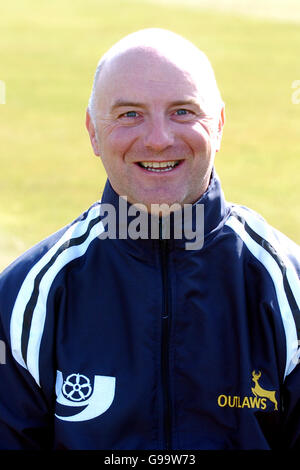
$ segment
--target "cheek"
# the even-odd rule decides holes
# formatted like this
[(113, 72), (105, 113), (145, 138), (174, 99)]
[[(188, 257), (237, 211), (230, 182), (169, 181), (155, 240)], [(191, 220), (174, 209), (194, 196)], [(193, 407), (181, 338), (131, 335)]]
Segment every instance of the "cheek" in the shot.
[[(110, 132), (103, 135), (100, 141), (100, 146), (102, 150), (103, 155), (114, 155), (115, 157), (122, 156), (129, 150), (134, 143), (137, 138), (138, 138), (136, 130), (132, 128), (120, 127), (114, 129)], [(101, 144), (102, 139), (102, 146)]]
[(133, 140), (130, 132), (124, 132), (124, 129), (117, 128), (109, 132), (103, 132), (99, 139), (99, 143), (101, 159), (108, 178), (116, 191), (124, 193), (124, 184), (127, 184), (129, 177), (128, 167), (125, 163), (125, 158), (126, 154), (131, 147)]
[(184, 135), (184, 140), (187, 145), (192, 149), (194, 155), (196, 156), (200, 154), (203, 158), (206, 154), (210, 156), (211, 150), (211, 141), (212, 139), (210, 130), (205, 124), (195, 123), (191, 128), (187, 130)]

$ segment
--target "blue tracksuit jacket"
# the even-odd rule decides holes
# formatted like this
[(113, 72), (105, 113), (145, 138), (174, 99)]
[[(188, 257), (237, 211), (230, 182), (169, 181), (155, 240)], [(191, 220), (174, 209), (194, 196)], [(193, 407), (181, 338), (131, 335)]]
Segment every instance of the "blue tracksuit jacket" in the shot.
[[(208, 190), (194, 206), (204, 204), (204, 242), (201, 249), (185, 250), (185, 239), (155, 239), (105, 238), (104, 215), (99, 201), (72, 223), (29, 250), (4, 271), (0, 277), (0, 448), (5, 449), (259, 449), (300, 448), (300, 371), (298, 346), (300, 317), (299, 248), (250, 209), (225, 202), (218, 178), (214, 172)], [(101, 202), (113, 204), (118, 215), (119, 198), (108, 182)]]

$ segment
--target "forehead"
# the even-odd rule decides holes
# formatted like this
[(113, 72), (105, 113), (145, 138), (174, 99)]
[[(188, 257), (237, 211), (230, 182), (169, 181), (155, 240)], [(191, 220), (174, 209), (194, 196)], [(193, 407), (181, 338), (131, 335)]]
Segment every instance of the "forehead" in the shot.
[(113, 57), (105, 62), (98, 81), (97, 88), (100, 103), (107, 103), (117, 98), (124, 98), (124, 94), (129, 98), (137, 97), (145, 100), (166, 99), (198, 98), (201, 94), (201, 74), (197, 73), (195, 65), (192, 59), (179, 60), (174, 57), (161, 54), (160, 52), (151, 48), (134, 48)]

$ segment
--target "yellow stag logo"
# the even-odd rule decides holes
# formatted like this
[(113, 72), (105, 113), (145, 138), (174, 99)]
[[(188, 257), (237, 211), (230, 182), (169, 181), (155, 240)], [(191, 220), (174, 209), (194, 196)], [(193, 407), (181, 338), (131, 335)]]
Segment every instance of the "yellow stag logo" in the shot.
[(258, 381), (261, 376), (261, 371), (260, 371), (256, 374), (255, 369), (252, 373), (252, 379), (256, 386), (251, 388), (253, 394), (258, 397), (264, 398), (264, 397), (268, 399), (273, 403), (274, 403), (274, 410), (278, 410), (277, 401), (275, 397), (275, 391), (271, 391), (263, 389), (258, 383)]

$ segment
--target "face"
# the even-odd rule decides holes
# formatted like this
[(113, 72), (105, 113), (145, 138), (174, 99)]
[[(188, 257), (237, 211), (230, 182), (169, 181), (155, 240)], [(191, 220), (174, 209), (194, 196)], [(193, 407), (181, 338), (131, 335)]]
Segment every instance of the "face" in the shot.
[(181, 67), (154, 51), (140, 50), (130, 50), (111, 60), (104, 67), (99, 76), (95, 128), (87, 112), (87, 126), (95, 154), (101, 156), (107, 174), (113, 188), (121, 196), (127, 196), (128, 202), (145, 204), (150, 211), (152, 204), (194, 203), (205, 191), (209, 183), (215, 153), (218, 149), (223, 121), (221, 110), (219, 119), (214, 118), (205, 111), (203, 95), (204, 91), (196, 75)]

